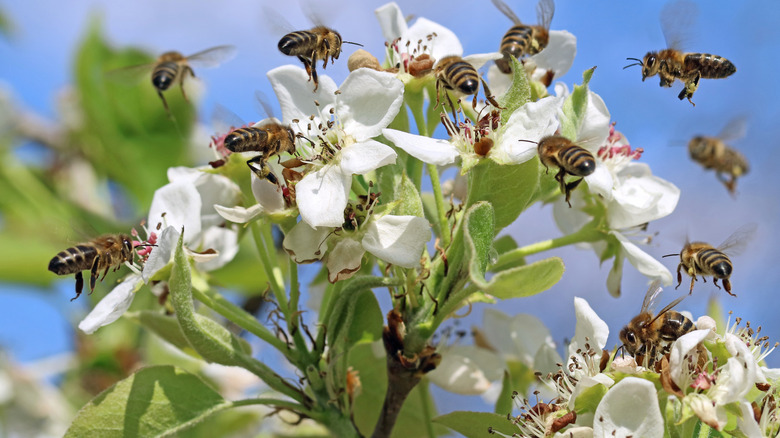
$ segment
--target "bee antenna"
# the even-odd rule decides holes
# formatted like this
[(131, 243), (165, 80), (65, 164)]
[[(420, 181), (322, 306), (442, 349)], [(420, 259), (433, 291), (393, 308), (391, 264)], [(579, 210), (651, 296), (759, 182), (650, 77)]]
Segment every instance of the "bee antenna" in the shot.
[(671, 254), (663, 255), (662, 258), (673, 256), (678, 256), (681, 254), (677, 253), (675, 253)]
[(362, 44), (354, 42), (346, 41), (342, 41), (342, 44), (349, 44), (356, 45), (361, 47), (365, 47)]
[(538, 144), (538, 142), (530, 140), (521, 139), (517, 140), (523, 142), (528, 142), (536, 144)]
[(153, 244), (140, 244), (138, 245), (137, 245), (133, 248), (146, 247), (156, 247), (159, 245)]
[(636, 63), (632, 63), (622, 68), (624, 69), (636, 65), (642, 66), (643, 64), (642, 60), (640, 60), (636, 58), (625, 58), (628, 60), (638, 61)]

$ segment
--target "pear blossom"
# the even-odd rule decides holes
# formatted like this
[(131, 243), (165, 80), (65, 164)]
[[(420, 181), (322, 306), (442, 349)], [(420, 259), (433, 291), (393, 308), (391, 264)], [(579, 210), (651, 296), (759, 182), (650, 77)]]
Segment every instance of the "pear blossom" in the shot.
[[(527, 103), (513, 112), (505, 124), (501, 123), (497, 113), (491, 112), (482, 118), (476, 126), (468, 121), (457, 126), (445, 118), (445, 124), (451, 137), (450, 140), (435, 139), (392, 129), (383, 129), (382, 134), (397, 146), (421, 161), (442, 166), (454, 163), (459, 156), (462, 160), (461, 173), (465, 173), (485, 156), (500, 164), (521, 164), (536, 156), (536, 147), (535, 142), (548, 135), (552, 135), (559, 127), (557, 114), (563, 100), (558, 97), (547, 97), (535, 102)], [(475, 144), (481, 139), (488, 139), (493, 145), (483, 154), (479, 154), (475, 149)]]
[(512, 317), (494, 309), (485, 309), (482, 329), (474, 328), (475, 338), (474, 345), (458, 345), (441, 348), (442, 360), (439, 366), (427, 375), (432, 382), (451, 392), (470, 395), (479, 394), (494, 395), (495, 389), (500, 389), (500, 383), (505, 371), (512, 368), (511, 363), (516, 362), (522, 363), (526, 367), (545, 374), (554, 371), (561, 358), (557, 352), (549, 330), (538, 318), (529, 314), (519, 314)]
[[(246, 223), (263, 215), (274, 217), (287, 217), (291, 212), (286, 208), (284, 196), (278, 186), (265, 179), (258, 178), (253, 172), (249, 172), (251, 180), (251, 187), (256, 203), (246, 208), (238, 205), (230, 207), (215, 204), (214, 207), (218, 214), (226, 220), (236, 223)], [(275, 168), (277, 163), (267, 163), (268, 166)]]
[(652, 382), (636, 377), (626, 377), (612, 387), (604, 396), (596, 409), (593, 427), (593, 435), (598, 437), (617, 436), (624, 437), (631, 436), (651, 438), (660, 438), (664, 436), (664, 423), (658, 402), (657, 390)]
[(349, 278), (360, 269), (363, 256), (366, 251), (391, 264), (410, 269), (419, 265), (421, 253), (431, 237), (430, 225), (426, 219), (414, 216), (385, 215), (378, 217), (370, 213), (373, 206), (369, 206), (367, 218), (358, 221), (356, 213), (352, 209), (347, 220), (339, 229), (331, 227), (312, 227), (304, 221), (298, 222), (284, 238), (283, 246), (296, 263), (308, 263), (324, 259), (329, 273), (328, 278), (331, 283)]
[(395, 163), (396, 153), (388, 146), (373, 140), (395, 118), (403, 101), (403, 83), (390, 74), (367, 69), (359, 69), (351, 73), (337, 91), (334, 81), (326, 76), (320, 76), (320, 88), (314, 94), (306, 84), (308, 76), (302, 68), (288, 65), (269, 71), (268, 76), (281, 105), (284, 123), (298, 124), (306, 137), (321, 140), (308, 148), (298, 147), (299, 151), (304, 155), (303, 161), (308, 163), (306, 174), (295, 186), (297, 205), (302, 218), (312, 227), (339, 227), (343, 222), (343, 211), (346, 206), (353, 174), (365, 174), (385, 165)]

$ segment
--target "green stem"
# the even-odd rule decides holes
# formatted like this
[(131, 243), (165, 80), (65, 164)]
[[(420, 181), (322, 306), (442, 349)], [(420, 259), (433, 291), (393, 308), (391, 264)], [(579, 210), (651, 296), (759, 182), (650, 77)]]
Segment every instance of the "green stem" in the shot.
[(446, 216), (446, 210), (442, 193), (437, 167), (433, 164), (428, 164), (427, 168), (431, 181), (435, 201), (438, 215), (439, 226), (441, 233), (441, 241), (444, 248), (448, 247), (450, 243), (450, 236), (448, 222)]
[(304, 413), (309, 416), (310, 412), (303, 406), (288, 400), (269, 398), (257, 398), (255, 399), (244, 399), (231, 402), (231, 407), (237, 407), (255, 405), (266, 405), (283, 408), (291, 411)]
[[(253, 237), (261, 260), (262, 266), (266, 273), (271, 290), (283, 311), (286, 310), (286, 295), (284, 292), (284, 286), (279, 284), (276, 280), (274, 272), (274, 267), (278, 268), (276, 261), (276, 257), (271, 257), (269, 253), (267, 243), (264, 238), (264, 234), (261, 230), (262, 227), (268, 227), (268, 224), (262, 224), (258, 221), (254, 221), (251, 225)], [(271, 239), (271, 246), (273, 244)]]
[(505, 253), (500, 255), (496, 263), (490, 267), (490, 271), (497, 272), (521, 264), (526, 256), (573, 244), (585, 242), (593, 242), (601, 239), (605, 236), (602, 231), (598, 229), (595, 223), (591, 222), (578, 231), (568, 235), (531, 244)]
[(197, 299), (202, 303), (235, 324), (253, 334), (269, 344), (285, 355), (290, 361), (295, 362), (295, 358), (289, 356), (290, 351), (285, 343), (278, 338), (264, 326), (258, 322), (256, 318), (239, 307), (228, 301), (219, 294), (210, 289), (201, 290), (199, 287), (193, 287), (193, 297)]
[(420, 395), (421, 401), (423, 421), (426, 426), (426, 431), (429, 438), (436, 438), (436, 434), (433, 425), (433, 413), (431, 410), (430, 402), (431, 398), (429, 388), (429, 381), (425, 377), (417, 386)]

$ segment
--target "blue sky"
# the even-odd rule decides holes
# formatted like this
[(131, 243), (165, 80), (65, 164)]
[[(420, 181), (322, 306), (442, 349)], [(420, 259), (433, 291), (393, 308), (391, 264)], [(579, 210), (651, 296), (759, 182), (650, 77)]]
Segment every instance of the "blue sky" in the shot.
[[(736, 64), (738, 72), (726, 80), (703, 80), (695, 96), (696, 108), (676, 97), (681, 85), (662, 90), (654, 77), (643, 83), (638, 66), (623, 71), (627, 57), (642, 58), (647, 51), (665, 48), (658, 17), (664, 3), (559, 0), (551, 28), (571, 31), (578, 39), (578, 53), (572, 70), (561, 80), (570, 85), (581, 81), (581, 71), (598, 65), (590, 87), (604, 99), (618, 127), (634, 146), (646, 149), (642, 160), (650, 164), (655, 174), (676, 184), (683, 192), (674, 214), (650, 225), (649, 232), (659, 232), (648, 252), (657, 257), (679, 251), (686, 237), (718, 244), (743, 224), (756, 221), (760, 229), (744, 254), (732, 257), (735, 268), (731, 283), (739, 298), (728, 297), (709, 283), (698, 282), (693, 295), (678, 306), (699, 316), (712, 296), (728, 310), (761, 326), (772, 341), (780, 340), (775, 267), (777, 262), (778, 187), (775, 170), (780, 164), (778, 141), (778, 89), (776, 85), (780, 48), (780, 9), (770, 2), (699, 1), (699, 16), (686, 50), (721, 54)], [(1, 2), (0, 7), (18, 27), (11, 40), (0, 40), (0, 78), (22, 104), (47, 116), (54, 116), (54, 95), (70, 82), (71, 57), (91, 15), (102, 15), (107, 36), (114, 44), (142, 46), (155, 53), (175, 49), (188, 54), (223, 43), (238, 46), (239, 55), (221, 68), (197, 71), (208, 87), (203, 114), (211, 114), (215, 102), (226, 106), (245, 120), (258, 119), (254, 90), (273, 96), (264, 72), (293, 60), (277, 52), (278, 28), (264, 19), (264, 7), (277, 7), (278, 2), (228, 1), (223, 2), (95, 1), (71, 2), (67, 8), (52, 0), (28, 2)], [(573, 296), (584, 296), (611, 327), (610, 346), (617, 342), (617, 332), (640, 308), (647, 280), (626, 264), (621, 298), (608, 296), (605, 283), (610, 261), (600, 268), (594, 252), (568, 248), (555, 252), (563, 257), (567, 267), (563, 280), (550, 291), (532, 298), (504, 303), (501, 309), (510, 313), (527, 312), (537, 314), (552, 330), (556, 342), (574, 336)], [(69, 348), (68, 318), (77, 319), (87, 300), (69, 302), (73, 280), (56, 283), (59, 293), (50, 297), (25, 288), (0, 285), (0, 344), (5, 345), (21, 360), (36, 360)], [(467, 54), (497, 50), (501, 36), (512, 24), (487, 1), (457, 1), (445, 2), (398, 1), (404, 13), (427, 17), (456, 31)], [(706, 172), (688, 160), (684, 143), (694, 134), (716, 134), (734, 116), (748, 117), (748, 136), (732, 144), (742, 150), (752, 164), (751, 173), (738, 182), (738, 197), (732, 199), (711, 172)], [(360, 42), (378, 56), (383, 50), (383, 39), (372, 10), (384, 2), (354, 0), (328, 3), (330, 10), (321, 13), (325, 23), (339, 30), (345, 40)], [(534, 208), (506, 230), (522, 245), (559, 236), (549, 207)], [(295, 3), (278, 10), (297, 29), (310, 26)], [(325, 71), (340, 83), (347, 74), (346, 59), (353, 49), (350, 45), (340, 60)], [(535, 21), (535, 2), (508, 2), (522, 20)], [(478, 306), (464, 325), (479, 324), (482, 310)], [(670, 301), (684, 291), (682, 285), (679, 291), (667, 290), (666, 299)], [(676, 267), (675, 257), (663, 261), (672, 272)], [(780, 354), (774, 354), (769, 365), (780, 366)]]

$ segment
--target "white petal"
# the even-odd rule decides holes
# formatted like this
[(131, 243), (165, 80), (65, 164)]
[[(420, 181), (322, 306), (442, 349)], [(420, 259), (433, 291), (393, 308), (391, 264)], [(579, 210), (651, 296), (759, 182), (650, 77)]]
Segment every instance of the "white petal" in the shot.
[(613, 190), (614, 198), (608, 207), (608, 220), (611, 228), (619, 229), (627, 228), (648, 222), (667, 216), (675, 209), (680, 197), (680, 190), (673, 184), (660, 178), (651, 175), (649, 167), (644, 163), (630, 163), (618, 175), (620, 181), (617, 188)]
[(373, 140), (368, 140), (362, 142), (354, 143), (349, 146), (344, 148), (341, 152), (341, 171), (345, 174), (365, 174), (378, 168), (387, 165), (396, 163), (397, 154), (391, 147)]
[(391, 264), (406, 268), (417, 267), (420, 263), (421, 254), (427, 243), (431, 238), (431, 227), (426, 219), (414, 216), (404, 216), (386, 215), (369, 223), (362, 244), (363, 248), (379, 258)]
[(554, 344), (549, 330), (540, 319), (533, 315), (527, 314), (519, 314), (511, 317), (495, 309), (487, 308), (483, 315), (483, 328), (485, 335), (492, 346), (508, 358), (519, 360), (529, 367), (533, 364), (535, 355), (544, 344)]
[(167, 177), (170, 183), (177, 182), (182, 182), (195, 183), (193, 182), (205, 173), (202, 170), (183, 166), (177, 166), (168, 168), (167, 173)]
[(743, 400), (740, 404), (741, 416), (737, 418), (737, 424), (739, 431), (743, 433), (748, 438), (764, 438), (764, 434), (755, 419), (753, 410), (751, 404)]
[(167, 265), (171, 260), (180, 235), (179, 230), (171, 226), (164, 228), (157, 241), (157, 246), (153, 247), (148, 259), (143, 265), (142, 275), (144, 282), (148, 283), (155, 273)]
[(691, 393), (686, 396), (683, 400), (683, 403), (688, 405), (693, 412), (698, 416), (700, 420), (709, 426), (717, 430), (722, 430), (727, 422), (727, 416), (723, 406), (715, 406), (709, 398), (703, 394)]
[(131, 274), (102, 299), (84, 319), (78, 325), (79, 329), (88, 334), (92, 334), (99, 328), (115, 321), (125, 313), (132, 303), (136, 290), (143, 284), (143, 280), (137, 275)]
[(657, 393), (654, 385), (649, 381), (634, 377), (626, 377), (611, 388), (604, 396), (596, 409), (593, 434), (598, 437), (618, 436), (622, 437), (629, 436), (648, 438), (660, 438), (664, 436), (664, 421), (659, 408)]
[(589, 188), (590, 192), (601, 196), (608, 201), (613, 200), (613, 180), (612, 175), (606, 165), (604, 165), (602, 161), (597, 159), (597, 166), (592, 174), (584, 178)]
[(213, 226), (205, 230), (202, 234), (199, 250), (203, 251), (211, 249), (217, 252), (216, 256), (207, 261), (201, 262), (196, 261), (196, 266), (199, 270), (207, 272), (220, 268), (232, 260), (238, 252), (238, 236), (236, 231), (230, 228)]
[(564, 432), (557, 432), (552, 438), (593, 438), (593, 430), (591, 427), (581, 426), (566, 429)]
[(605, 143), (610, 131), (610, 114), (602, 98), (596, 92), (588, 91), (588, 101), (584, 120), (577, 133), (577, 140), (579, 145), (594, 152)]
[(532, 158), (537, 152), (537, 145), (531, 142), (538, 142), (542, 137), (554, 134), (559, 126), (557, 114), (563, 102), (563, 98), (550, 96), (537, 101), (527, 103), (512, 113), (506, 124), (500, 133), (498, 143), (491, 152), (491, 158), (501, 164), (520, 164)]
[[(411, 42), (410, 47), (416, 47), (418, 41), (422, 40), (429, 48), (430, 53), (433, 58), (437, 60), (449, 55), (454, 55), (461, 56), (463, 53), (463, 48), (456, 35), (449, 29), (439, 24), (420, 16), (402, 37), (398, 47), (405, 51), (407, 41)], [(431, 41), (427, 41), (428, 35), (436, 35)]]
[(609, 232), (617, 238), (626, 257), (633, 266), (641, 273), (651, 279), (659, 279), (665, 285), (670, 285), (672, 282), (672, 274), (667, 268), (656, 259), (643, 251), (639, 247), (628, 240), (621, 233), (614, 231)]
[(434, 370), (427, 375), (436, 385), (450, 392), (465, 395), (480, 395), (490, 388), (491, 382), (500, 379), (505, 367), (504, 361), (497, 355), (487, 350), (471, 346), (455, 346), (442, 351), (442, 361)]
[(590, 388), (599, 384), (603, 385), (609, 389), (614, 383), (613, 379), (605, 374), (600, 373), (593, 376), (583, 376), (577, 383), (569, 400), (568, 407), (572, 411), (574, 408), (577, 397)]
[[(554, 343), (550, 343), (544, 342), (539, 348), (534, 356), (532, 369), (542, 373), (542, 375), (552, 374), (559, 369), (559, 364), (564, 363)], [(549, 342), (552, 342), (551, 337)]]
[(202, 229), (212, 226), (221, 225), (224, 221), (214, 208), (215, 204), (231, 207), (237, 205), (241, 197), (241, 191), (238, 185), (226, 177), (218, 174), (201, 173), (201, 175), (195, 182), (195, 186), (199, 193), (201, 200), (201, 225)]
[(446, 140), (435, 139), (431, 138), (407, 133), (402, 131), (391, 129), (383, 129), (382, 134), (396, 146), (416, 158), (426, 163), (441, 166), (452, 164), (459, 155), (459, 153), (453, 144)]
[(263, 207), (259, 204), (253, 204), (250, 208), (238, 207), (234, 207), (230, 208), (215, 204), (214, 208), (223, 219), (236, 223), (246, 223), (258, 216), (264, 211)]
[(575, 296), (574, 302), (576, 319), (575, 334), (569, 346), (569, 355), (575, 354), (577, 350), (587, 351), (585, 344), (589, 344), (590, 348), (597, 350), (603, 349), (606, 343), (609, 332), (607, 324), (602, 320), (598, 316), (584, 299)]
[(374, 14), (376, 15), (381, 27), (383, 35), (386, 41), (391, 42), (402, 35), (408, 28), (405, 17), (403, 15), (399, 6), (394, 2), (390, 2), (376, 9)]
[(370, 69), (358, 69), (350, 74), (341, 86), (335, 105), (335, 110), (344, 131), (360, 142), (380, 135), (383, 129), (389, 125), (398, 113), (403, 102), (404, 84), (391, 73), (377, 71)]
[(582, 210), (586, 205), (584, 198), (581, 192), (578, 190), (572, 193), (571, 202), (572, 205), (571, 209), (562, 197), (557, 201), (553, 203), (553, 214), (557, 227), (565, 234), (571, 234), (581, 229), (586, 224), (593, 218)]
[[(326, 112), (328, 106), (335, 103), (335, 93), (337, 86), (329, 76), (320, 74), (318, 76), (319, 87), (317, 91), (313, 93), (314, 83), (308, 81), (308, 76), (303, 68), (292, 65), (286, 65), (271, 70), (267, 74), (281, 107), (283, 123), (288, 124), (294, 119), (305, 120), (314, 114), (319, 120), (320, 111)], [(320, 103), (319, 107), (314, 104), (315, 100)]]
[(360, 268), (364, 251), (359, 242), (350, 238), (346, 238), (339, 241), (328, 254), (326, 264), (328, 271), (328, 278), (331, 283), (347, 279), (354, 275)]
[(147, 224), (151, 230), (161, 223), (163, 227), (171, 226), (180, 231), (184, 227), (185, 242), (201, 233), (201, 217), (202, 204), (200, 194), (193, 184), (184, 182), (177, 182), (168, 184), (156, 190), (150, 207), (149, 218)]
[(623, 266), (623, 256), (618, 253), (614, 259), (613, 265), (608, 274), (607, 283), (607, 289), (611, 296), (618, 297), (621, 295), (621, 289)]
[(266, 179), (260, 179), (252, 172), (250, 172), (252, 176), (251, 186), (253, 194), (258, 204), (262, 206), (264, 210), (270, 213), (283, 210), (285, 207), (285, 202), (282, 194), (277, 185), (272, 183)]
[(352, 174), (342, 173), (340, 167), (332, 165), (327, 165), (316, 172), (307, 174), (303, 179), (296, 184), (296, 199), (301, 216), (311, 227), (340, 227), (344, 222), (344, 210), (347, 204), (347, 197), (351, 186)]
[(718, 382), (715, 388), (715, 394), (710, 393), (710, 397), (721, 404), (726, 404), (741, 400), (753, 387), (757, 381), (758, 366), (756, 362), (755, 358), (746, 345), (740, 338), (730, 333), (726, 333), (724, 337), (726, 349), (733, 356), (728, 359), (726, 367), (727, 373), (720, 373), (718, 377)]
[(288, 232), (283, 241), (283, 247), (291, 256), (296, 263), (308, 263), (322, 259), (328, 248), (328, 244), (326, 238), (333, 230), (327, 227), (312, 228), (306, 222), (302, 221), (297, 224)]
[(707, 337), (711, 330), (695, 330), (684, 335), (677, 339), (672, 345), (670, 352), (670, 357), (669, 362), (671, 378), (678, 387), (685, 388), (690, 382), (686, 381), (689, 377), (689, 373), (687, 369), (687, 361), (686, 357), (690, 354), (693, 349)]
[(503, 54), (498, 52), (491, 52), (487, 53), (473, 54), (466, 56), (462, 59), (472, 65), (475, 69), (479, 70), (482, 66), (491, 61), (503, 58)]
[(576, 42), (576, 37), (568, 31), (551, 30), (549, 33), (549, 41), (547, 47), (539, 53), (530, 57), (536, 64), (538, 69), (545, 70), (554, 70), (556, 79), (566, 74), (572, 66), (577, 50)]
[(500, 97), (510, 88), (512, 81), (512, 75), (501, 72), (495, 64), (489, 66), (487, 73), (487, 82), (489, 83), (491, 92), (496, 96)]

